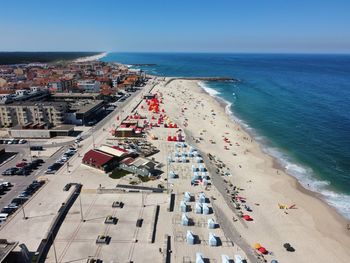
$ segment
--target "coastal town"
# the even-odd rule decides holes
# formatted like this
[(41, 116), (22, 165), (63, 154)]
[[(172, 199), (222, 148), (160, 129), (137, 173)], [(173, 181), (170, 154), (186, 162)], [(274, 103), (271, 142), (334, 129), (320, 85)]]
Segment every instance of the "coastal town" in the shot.
[[(339, 225), (327, 225), (334, 219), (332, 214), (323, 212), (323, 220), (316, 226), (308, 210), (328, 211), (328, 207), (318, 199), (297, 193), (293, 180), (265, 154), (247, 132), (227, 115), (221, 102), (214, 99), (201, 89), (198, 83), (202, 78), (158, 77), (125, 65), (86, 59), (45, 64), (39, 63), (0, 66), (0, 161), (1, 165), (0, 210), (0, 262), (87, 262), (180, 262), (184, 263), (221, 262), (249, 263), (272, 262), (321, 262), (331, 254), (336, 262), (345, 263), (349, 255), (348, 249), (338, 244), (349, 239), (346, 232), (339, 232)], [(330, 241), (334, 233), (338, 233), (337, 239)]]

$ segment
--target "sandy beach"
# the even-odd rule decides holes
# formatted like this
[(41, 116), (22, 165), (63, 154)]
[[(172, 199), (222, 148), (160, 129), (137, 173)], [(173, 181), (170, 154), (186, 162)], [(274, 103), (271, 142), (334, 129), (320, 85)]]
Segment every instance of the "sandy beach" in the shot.
[(83, 62), (88, 62), (98, 60), (106, 56), (107, 56), (107, 52), (105, 52), (92, 56), (84, 57), (76, 59), (74, 62), (80, 63)]
[[(258, 243), (262, 245), (272, 254), (265, 257), (269, 263), (272, 258), (276, 258), (281, 262), (327, 262), (331, 260), (344, 263), (350, 261), (350, 232), (347, 228), (348, 221), (342, 217), (334, 210), (310, 192), (303, 189), (295, 179), (287, 174), (277, 166), (273, 158), (262, 152), (258, 143), (234, 121), (225, 113), (224, 105), (209, 95), (199, 86), (197, 81), (189, 80), (172, 80), (166, 79), (153, 90), (162, 94), (164, 99), (164, 107), (169, 116), (184, 129), (188, 140), (190, 136), (193, 141), (197, 141), (194, 146), (205, 153), (209, 153), (224, 163), (230, 176), (223, 176), (229, 190), (231, 184), (241, 190), (237, 194), (245, 200), (245, 204), (252, 210), (249, 214), (254, 220), (248, 222), (240, 220), (231, 223), (233, 227), (247, 244), (252, 245)], [(227, 206), (225, 202), (215, 202), (224, 211), (230, 219), (236, 216)], [(283, 244), (290, 243), (296, 252), (287, 252)], [(220, 195), (215, 192), (214, 196), (220, 200)], [(217, 173), (210, 176), (221, 177)]]

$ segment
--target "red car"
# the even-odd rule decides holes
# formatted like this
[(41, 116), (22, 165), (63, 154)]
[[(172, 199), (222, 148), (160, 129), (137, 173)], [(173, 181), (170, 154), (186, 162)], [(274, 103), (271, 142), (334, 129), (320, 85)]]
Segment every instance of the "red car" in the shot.
[(16, 166), (17, 167), (21, 168), (22, 167), (26, 166), (28, 164), (25, 162), (19, 162), (21, 163), (17, 163)]

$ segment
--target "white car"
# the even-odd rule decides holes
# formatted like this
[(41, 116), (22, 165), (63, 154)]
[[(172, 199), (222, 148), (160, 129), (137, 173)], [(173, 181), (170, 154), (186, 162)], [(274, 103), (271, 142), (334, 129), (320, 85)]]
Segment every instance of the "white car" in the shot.
[(0, 213), (0, 222), (6, 221), (8, 217), (8, 214), (6, 213)]

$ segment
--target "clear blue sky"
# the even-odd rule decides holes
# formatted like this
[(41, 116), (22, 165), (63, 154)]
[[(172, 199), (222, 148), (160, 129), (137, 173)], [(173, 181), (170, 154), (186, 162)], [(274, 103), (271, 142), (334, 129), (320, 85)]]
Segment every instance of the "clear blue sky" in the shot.
[(237, 52), (277, 52), (350, 53), (350, 0), (193, 0), (67, 0), (9, 0), (0, 2), (0, 50), (5, 51), (162, 51)]

